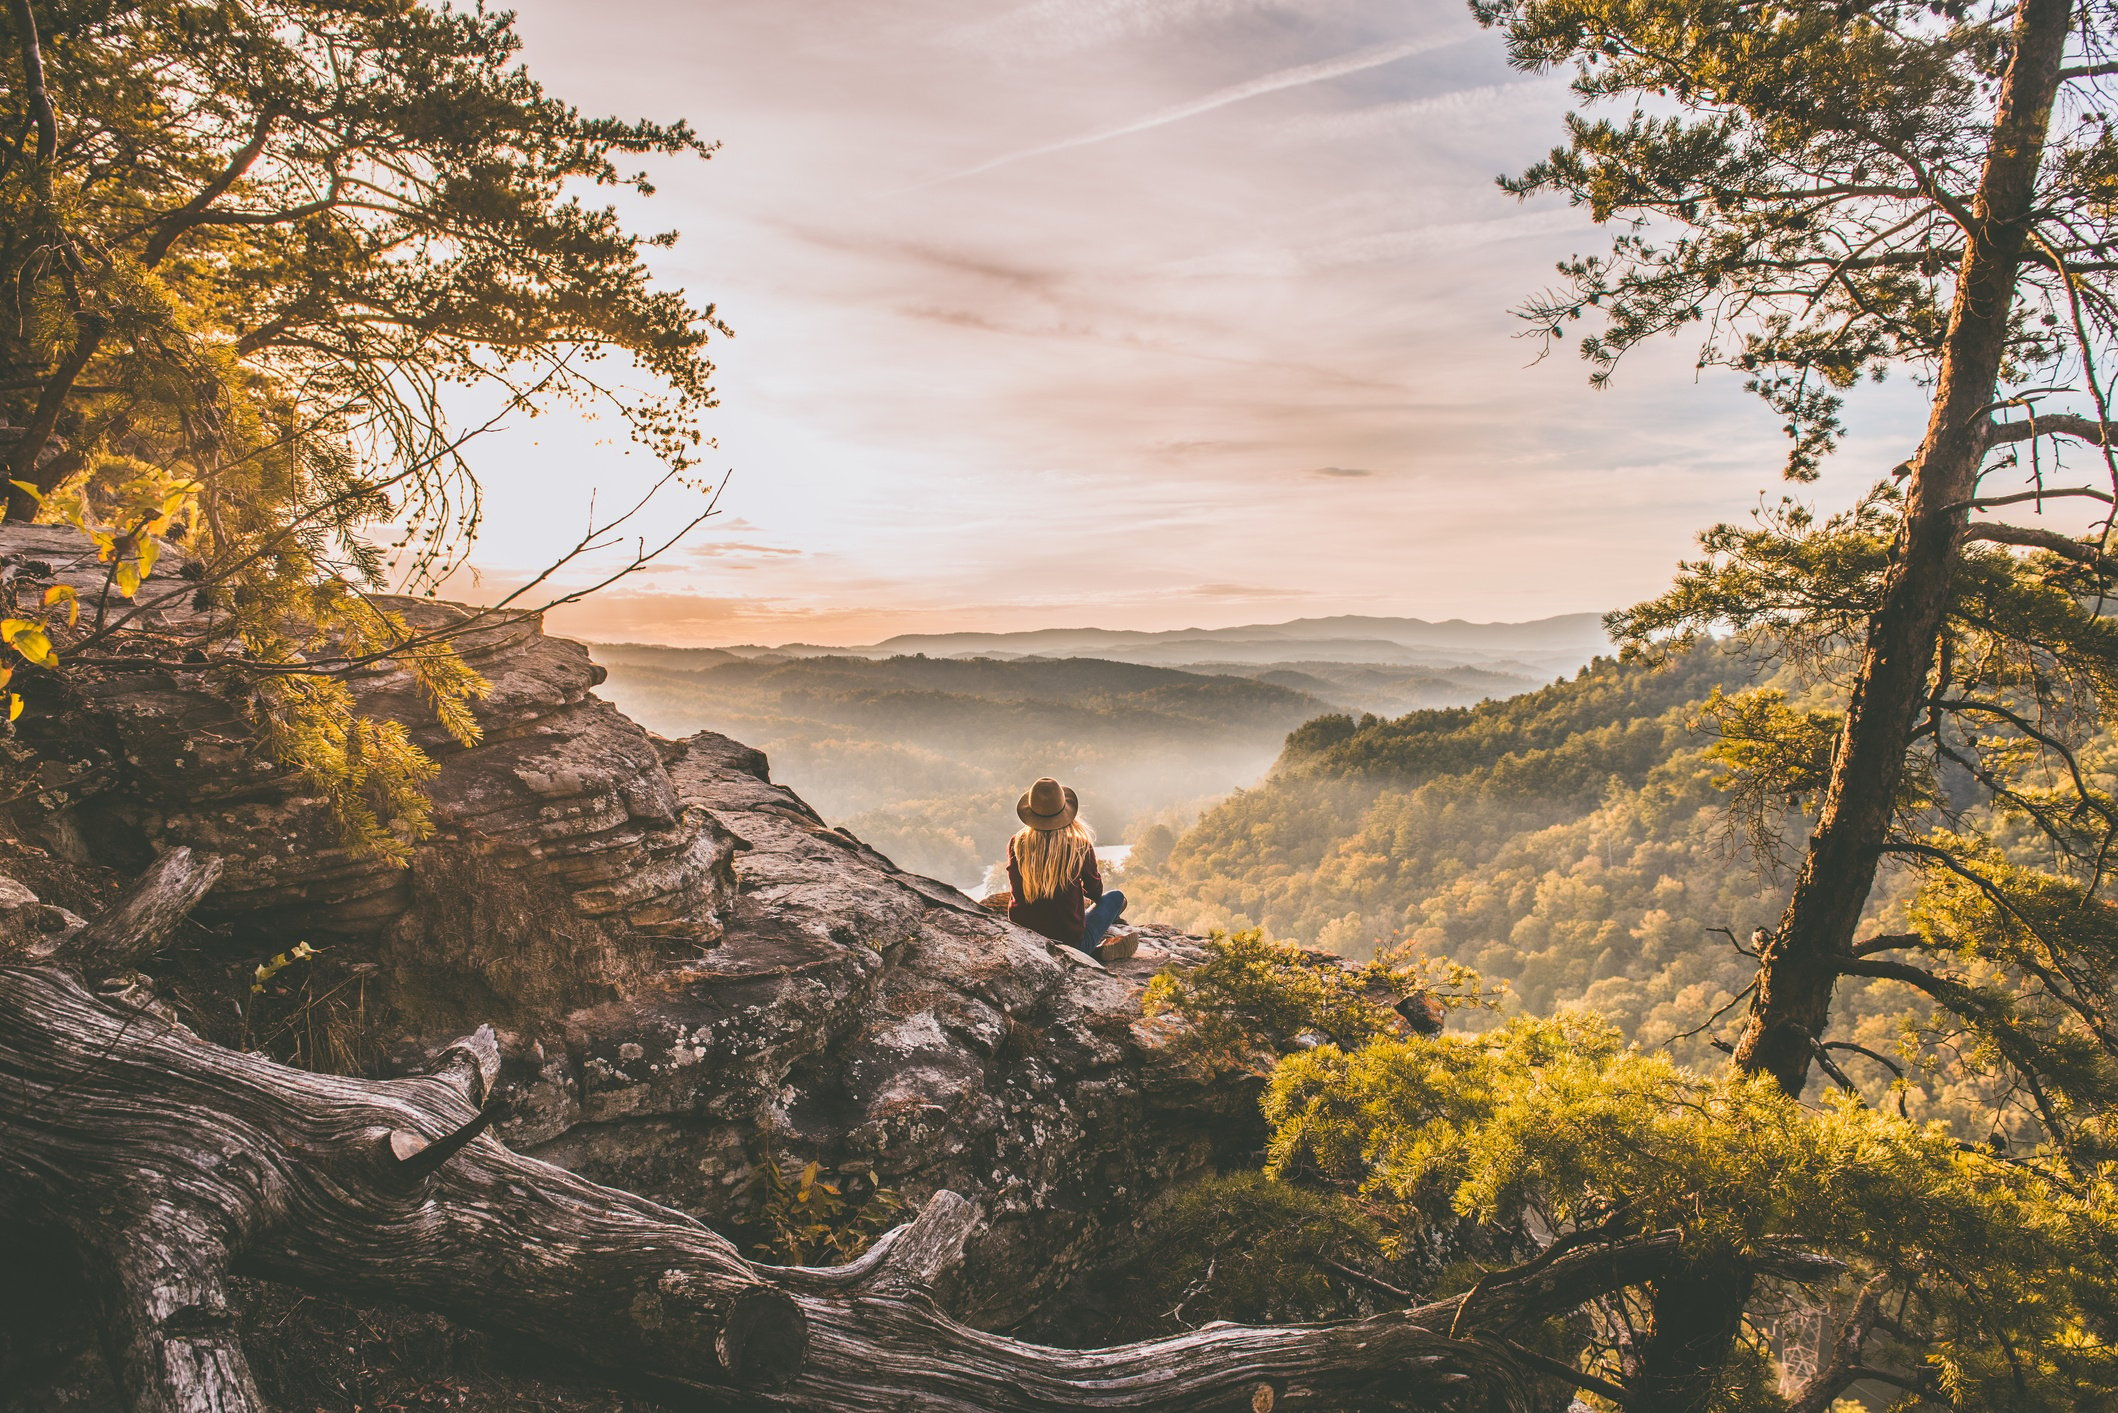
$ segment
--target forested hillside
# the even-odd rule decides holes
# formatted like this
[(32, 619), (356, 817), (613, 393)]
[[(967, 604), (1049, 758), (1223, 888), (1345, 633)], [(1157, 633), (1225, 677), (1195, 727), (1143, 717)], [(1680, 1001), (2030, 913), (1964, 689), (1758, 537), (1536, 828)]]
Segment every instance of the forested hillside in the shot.
[(1137, 820), (1191, 809), (1265, 772), (1288, 729), (1328, 708), (1324, 699), (1276, 683), (1092, 659), (1018, 660), (848, 657), (742, 659), (707, 651), (599, 646), (595, 656), (611, 671), (604, 693), (651, 729), (673, 737), (711, 728), (765, 749), (778, 776), (794, 785), (824, 813), (907, 868), (974, 889), (1017, 825), (1013, 805), (1022, 788), (1042, 774), (1058, 775), (1081, 793), (1085, 815), (1107, 841), (1119, 843)]
[[(1689, 1030), (1748, 981), (1753, 965), (1732, 943), (1775, 921), (1785, 884), (1764, 879), (1731, 823), (1698, 717), (1711, 692), (1751, 686), (1756, 664), (1708, 645), (1661, 669), (1600, 659), (1576, 677), (1512, 699), (1385, 720), (1326, 715), (1293, 731), (1270, 779), (1217, 805), (1179, 838), (1147, 840), (1134, 857), (1127, 885), (1147, 916), (1194, 929), (1255, 927), (1362, 959), (1403, 944), (1424, 955), (1461, 961), (1509, 987), (1519, 1008), (1540, 1014), (1566, 1002), (1586, 1003), (1649, 1043)], [(1879, 1011), (1872, 1038), (1889, 1045)]]

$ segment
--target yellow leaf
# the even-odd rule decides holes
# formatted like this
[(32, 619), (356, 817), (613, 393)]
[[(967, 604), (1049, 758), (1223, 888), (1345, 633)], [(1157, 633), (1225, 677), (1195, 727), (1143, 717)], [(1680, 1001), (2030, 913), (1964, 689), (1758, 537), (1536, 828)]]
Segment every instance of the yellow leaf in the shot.
[(9, 483), (33, 499), (41, 502), (44, 497), (39, 488), (32, 483), (20, 480), (11, 480)]
[(4, 667), (0, 667), (0, 687), (5, 687), (11, 679), (13, 672), (12, 668)]
[(10, 693), (8, 700), (8, 719), (10, 723), (20, 717), (24, 708), (23, 699), (17, 694)]
[(57, 661), (52, 653), (50, 640), (43, 625), (35, 620), (9, 618), (0, 620), (0, 641), (12, 647), (26, 659), (41, 666)]
[(55, 584), (45, 589), (42, 599), (44, 605), (49, 606), (64, 599), (77, 599), (77, 592), (73, 587), (63, 584)]
[(29, 624), (7, 638), (8, 643), (29, 662), (41, 666), (55, 665), (57, 659), (48, 636), (41, 625)]
[(118, 565), (114, 573), (114, 584), (120, 594), (130, 599), (137, 593), (141, 580), (141, 573), (137, 564), (130, 562), (123, 562)]

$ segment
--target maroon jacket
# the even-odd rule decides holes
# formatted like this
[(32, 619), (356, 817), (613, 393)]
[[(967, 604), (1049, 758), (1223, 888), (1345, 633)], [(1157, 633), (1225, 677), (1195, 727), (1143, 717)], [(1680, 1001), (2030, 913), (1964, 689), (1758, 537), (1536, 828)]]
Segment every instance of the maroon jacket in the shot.
[(1008, 911), (1011, 920), (1062, 944), (1079, 948), (1082, 940), (1088, 903), (1101, 898), (1104, 891), (1093, 848), (1086, 851), (1079, 877), (1075, 885), (1064, 887), (1053, 897), (1033, 902), (1023, 902), (1024, 886), (1015, 858), (1012, 838), (1009, 844), (1008, 875), (1012, 898)]

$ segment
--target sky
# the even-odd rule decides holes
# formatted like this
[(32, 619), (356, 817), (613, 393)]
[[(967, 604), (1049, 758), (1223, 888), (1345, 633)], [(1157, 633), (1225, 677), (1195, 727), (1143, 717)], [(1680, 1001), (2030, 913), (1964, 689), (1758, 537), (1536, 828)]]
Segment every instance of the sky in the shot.
[[(659, 278), (715, 305), (737, 334), (716, 348), (721, 404), (705, 426), (720, 512), (648, 571), (552, 617), (555, 629), (601, 641), (866, 643), (897, 633), (1091, 626), (1164, 630), (1348, 613), (1508, 621), (1619, 606), (1657, 591), (1698, 530), (1781, 493), (1778, 421), (1726, 372), (1695, 373), (1693, 342), (1640, 349), (1600, 393), (1571, 349), (1540, 363), (1509, 308), (1549, 283), (1556, 259), (1605, 247), (1609, 236), (1554, 197), (1519, 203), (1494, 185), (1551, 147), (1571, 101), (1562, 78), (1511, 71), (1500, 39), (1446, 0), (807, 0), (597, 0), (529, 0), (518, 7), (527, 64), (552, 92), (590, 111), (690, 120), (720, 151), (654, 167), (657, 194), (621, 205), (640, 229), (680, 231), (675, 247), (650, 253)], [(652, 479), (652, 463), (610, 426), (555, 413), (490, 433), (473, 452), (489, 497), (476, 593), (517, 582), (579, 537), (591, 489), (606, 512)], [(1898, 385), (1856, 402), (1854, 435), (1815, 497), (1835, 504), (1911, 452), (1921, 417), (1914, 390)], [(682, 523), (683, 492), (652, 508), (651, 524)]]

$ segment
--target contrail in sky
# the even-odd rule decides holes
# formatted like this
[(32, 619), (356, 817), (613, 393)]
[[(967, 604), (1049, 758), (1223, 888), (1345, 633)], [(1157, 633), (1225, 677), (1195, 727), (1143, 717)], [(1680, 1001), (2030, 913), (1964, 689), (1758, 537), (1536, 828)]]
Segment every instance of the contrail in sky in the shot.
[(912, 188), (918, 189), (970, 177), (1030, 158), (1103, 142), (1176, 122), (1249, 99), (1366, 70), (1462, 42), (1471, 35), (1460, 33), (1397, 41), (1370, 46), (1336, 58), (1274, 72), (1120, 124), (1057, 141), (1012, 152)]

